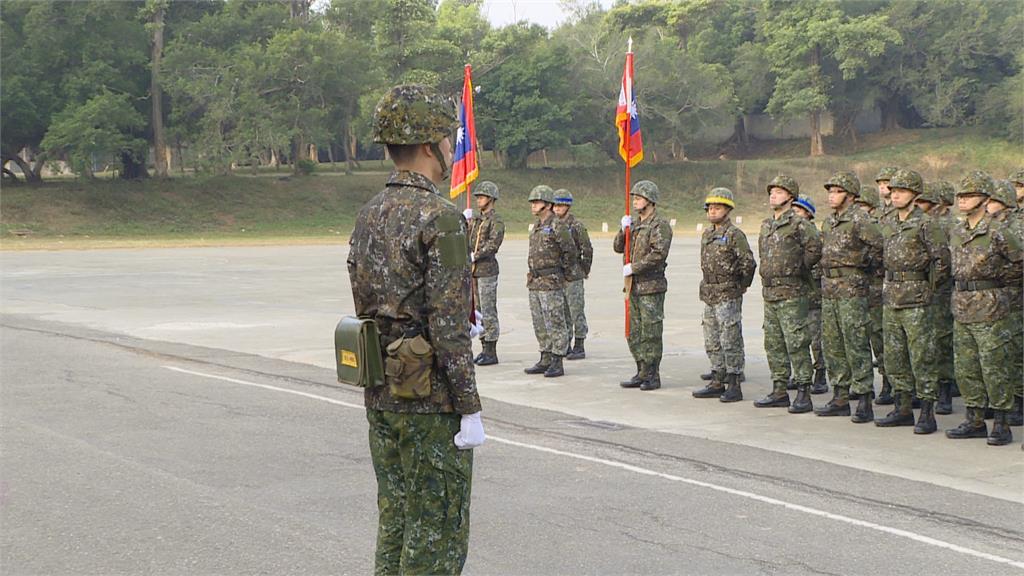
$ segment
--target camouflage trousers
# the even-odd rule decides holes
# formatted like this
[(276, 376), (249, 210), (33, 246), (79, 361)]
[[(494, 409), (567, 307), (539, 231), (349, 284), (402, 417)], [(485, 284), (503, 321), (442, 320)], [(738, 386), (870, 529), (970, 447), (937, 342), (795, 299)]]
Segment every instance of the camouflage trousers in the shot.
[(870, 347), (874, 354), (874, 358), (877, 363), (879, 375), (887, 375), (885, 365), (885, 356), (884, 352), (885, 348), (883, 310), (883, 306), (869, 306), (870, 321), (869, 334)]
[(483, 332), (479, 340), (486, 342), (495, 342), (499, 339), (500, 329), (497, 311), (497, 297), (498, 275), (493, 276), (474, 278), (477, 289), (477, 305), (482, 317)]
[(885, 347), (885, 373), (889, 379), (894, 391), (914, 393), (922, 400), (937, 400), (938, 371), (934, 316), (930, 306), (899, 309), (887, 306), (883, 308)]
[(631, 294), (629, 300), (630, 322), (630, 331), (627, 339), (628, 347), (635, 361), (649, 365), (655, 365), (660, 363), (663, 353), (663, 343), (662, 339), (663, 329), (665, 292), (643, 295)]
[(737, 298), (713, 305), (705, 304), (702, 322), (705, 350), (710, 361), (712, 370), (719, 373), (739, 374), (744, 371), (745, 356), (742, 329), (742, 298)]
[(585, 339), (589, 330), (585, 313), (585, 301), (584, 280), (580, 279), (566, 283), (565, 289), (566, 311), (567, 322), (570, 334), (570, 338)]
[(534, 331), (541, 353), (545, 352), (559, 356), (565, 356), (569, 343), (569, 333), (566, 316), (564, 290), (529, 290), (529, 301)]
[(1012, 389), (1015, 396), (1024, 396), (1024, 311), (1019, 309), (1012, 312), (1010, 315), (1013, 320), (1012, 356), (1012, 360), (1014, 364), (1012, 376)]
[(950, 297), (947, 293), (944, 298), (944, 302), (932, 305), (933, 324), (935, 332), (936, 350), (937, 378), (940, 383), (950, 383), (954, 381), (953, 318)]
[(840, 299), (824, 298), (822, 311), (823, 317), (823, 344), (830, 380), (836, 387), (849, 389), (851, 393), (859, 395), (873, 392), (873, 377), (871, 347), (869, 333), (871, 321), (866, 296)]
[(764, 302), (764, 316), (763, 325), (765, 350), (774, 387), (785, 387), (791, 378), (799, 385), (808, 385), (812, 383), (813, 373), (809, 348), (810, 342), (810, 334), (807, 328), (808, 302), (807, 297), (799, 297), (775, 302)]
[(460, 428), (460, 414), (420, 414), (387, 412), (368, 409), (369, 445), (378, 487), (377, 495), (379, 516), (374, 575), (379, 576), (398, 574), (461, 574), (468, 551), (473, 451), (456, 449), (453, 438)]
[(820, 307), (808, 309), (807, 322), (810, 339), (810, 346), (813, 368), (816, 370), (825, 369), (825, 362), (822, 341), (822, 315)]
[(1011, 410), (1013, 401), (1014, 371), (1011, 346), (1006, 345), (1013, 337), (1015, 322), (1012, 314), (997, 321), (970, 323), (954, 322), (955, 377), (967, 407), (982, 408), (989, 406), (996, 410)]

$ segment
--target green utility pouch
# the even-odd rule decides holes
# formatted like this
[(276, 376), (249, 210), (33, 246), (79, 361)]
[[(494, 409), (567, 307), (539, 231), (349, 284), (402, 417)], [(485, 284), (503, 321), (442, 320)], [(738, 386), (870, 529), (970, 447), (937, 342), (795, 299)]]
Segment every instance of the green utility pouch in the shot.
[(388, 345), (386, 350), (385, 369), (386, 382), (389, 387), (392, 396), (399, 399), (414, 400), (428, 397), (431, 392), (431, 378), (434, 355), (433, 347), (421, 333), (414, 336), (403, 336)]
[(371, 319), (363, 319), (345, 315), (337, 325), (335, 332), (335, 346), (338, 382), (365, 388), (383, 385), (385, 381), (379, 334), (376, 322)]

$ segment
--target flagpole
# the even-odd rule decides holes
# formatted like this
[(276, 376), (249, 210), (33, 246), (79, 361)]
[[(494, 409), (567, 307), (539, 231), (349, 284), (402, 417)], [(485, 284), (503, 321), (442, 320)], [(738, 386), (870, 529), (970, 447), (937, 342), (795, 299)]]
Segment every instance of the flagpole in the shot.
[[(630, 154), (631, 126), (631, 117), (628, 113), (624, 121), (625, 149), (625, 216), (631, 216), (630, 188), (631, 170)], [(632, 276), (627, 276), (624, 281), (625, 336), (628, 340), (630, 336), (630, 295), (632, 283)], [(624, 236), (625, 242), (624, 246), (625, 264), (631, 264), (631, 225), (624, 228)], [(633, 68), (632, 38), (629, 37), (626, 58), (626, 65), (629, 70), (630, 84), (632, 84)], [(627, 112), (629, 111), (628, 107), (632, 105), (632, 93), (626, 95)]]

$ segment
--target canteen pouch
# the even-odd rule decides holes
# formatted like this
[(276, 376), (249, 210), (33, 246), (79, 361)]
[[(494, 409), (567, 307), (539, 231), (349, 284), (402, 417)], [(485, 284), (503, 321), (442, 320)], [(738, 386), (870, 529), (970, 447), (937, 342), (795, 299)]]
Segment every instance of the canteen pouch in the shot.
[(352, 316), (344, 316), (336, 326), (335, 335), (335, 349), (338, 382), (364, 388), (379, 386), (385, 384), (384, 365), (381, 352), (380, 340), (376, 322), (371, 319), (362, 319)]
[(387, 356), (385, 360), (385, 379), (392, 396), (399, 399), (414, 400), (425, 398), (431, 394), (431, 379), (434, 354), (433, 347), (421, 333), (411, 337), (403, 336), (388, 345), (386, 350)]

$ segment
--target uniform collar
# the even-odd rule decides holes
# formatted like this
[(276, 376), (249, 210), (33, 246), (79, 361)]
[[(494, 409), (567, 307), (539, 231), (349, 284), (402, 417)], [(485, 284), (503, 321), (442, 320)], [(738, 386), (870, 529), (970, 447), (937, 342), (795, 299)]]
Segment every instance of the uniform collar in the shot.
[(437, 195), (440, 195), (438, 188), (429, 178), (419, 173), (406, 170), (394, 170), (389, 177), (386, 186), (391, 187), (406, 186), (418, 188), (422, 189)]

